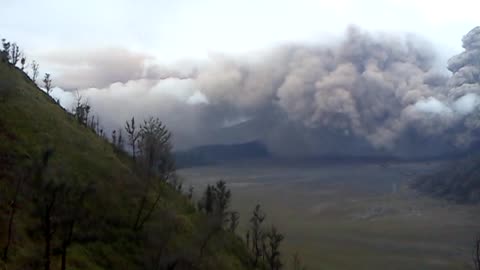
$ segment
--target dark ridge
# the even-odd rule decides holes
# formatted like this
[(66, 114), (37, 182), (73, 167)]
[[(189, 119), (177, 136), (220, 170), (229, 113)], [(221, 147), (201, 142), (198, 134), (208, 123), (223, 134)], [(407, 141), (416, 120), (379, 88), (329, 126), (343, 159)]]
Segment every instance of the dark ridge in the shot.
[(477, 155), (454, 162), (449, 166), (442, 170), (432, 174), (421, 177), (411, 183), (411, 187), (425, 194), (432, 196), (432, 197), (444, 199), (458, 203), (480, 203), (480, 156), (478, 153)]
[(176, 160), (178, 168), (183, 168), (197, 166), (217, 164), (222, 162), (246, 160), (248, 159), (269, 158), (270, 154), (265, 145), (258, 141), (245, 142), (247, 143), (233, 144), (205, 145), (197, 147), (184, 151), (180, 151), (175, 153)]

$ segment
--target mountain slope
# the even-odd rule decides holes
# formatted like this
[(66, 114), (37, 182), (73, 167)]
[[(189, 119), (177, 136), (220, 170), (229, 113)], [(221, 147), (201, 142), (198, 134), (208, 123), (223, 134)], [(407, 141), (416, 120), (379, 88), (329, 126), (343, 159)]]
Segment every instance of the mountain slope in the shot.
[(433, 196), (461, 203), (476, 203), (480, 202), (480, 157), (477, 155), (455, 162), (443, 170), (442, 170), (433, 174), (422, 177), (412, 183), (412, 187), (413, 187), (420, 191)]
[[(222, 231), (210, 240), (201, 257), (199, 251), (209, 232), (209, 221), (205, 215), (197, 211), (189, 199), (166, 183), (157, 191), (161, 194), (159, 206), (141, 232), (134, 232), (131, 228), (138, 205), (141, 179), (134, 168), (132, 160), (125, 154), (115, 150), (110, 143), (79, 123), (46, 94), (42, 91), (21, 71), (6, 63), (0, 63), (0, 245), (2, 249), (8, 241), (7, 234), (8, 222), (12, 209), (16, 209), (13, 221), (12, 237), (5, 269), (38, 269), (44, 262), (42, 251), (44, 240), (40, 232), (42, 228), (36, 210), (32, 172), (46, 150), (53, 152), (47, 170), (53, 182), (78, 183), (95, 187), (86, 200), (85, 208), (88, 214), (74, 229), (74, 241), (69, 248), (66, 269), (155, 269), (168, 266), (176, 269), (247, 269), (246, 262), (249, 256), (242, 241), (233, 234)], [(52, 269), (59, 269), (61, 259), (58, 250), (61, 243), (60, 233), (53, 230), (52, 255)]]

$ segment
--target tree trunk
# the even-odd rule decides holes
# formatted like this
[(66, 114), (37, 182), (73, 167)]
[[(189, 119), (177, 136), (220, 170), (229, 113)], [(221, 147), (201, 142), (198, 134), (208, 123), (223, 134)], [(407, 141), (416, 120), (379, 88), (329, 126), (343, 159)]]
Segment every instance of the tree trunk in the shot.
[(8, 255), (8, 251), (10, 246), (12, 235), (13, 225), (14, 217), (16, 210), (16, 205), (15, 207), (16, 201), (12, 202), (10, 214), (9, 218), (8, 229), (7, 241), (3, 252), (2, 259), (5, 261), (7, 261)]
[(141, 200), (139, 207), (139, 210), (138, 208), (137, 213), (133, 228), (134, 231), (138, 231), (140, 230), (139, 226), (141, 219), (143, 210), (144, 210), (146, 202), (146, 195), (144, 195)]
[(50, 215), (50, 211), (49, 207), (47, 207), (45, 212), (44, 223), (45, 221), (44, 236), (45, 240), (44, 253), (44, 269), (46, 270), (50, 270), (50, 257), (51, 237), (51, 230)]
[(480, 270), (480, 237), (476, 239), (475, 245), (473, 259), (474, 260), (475, 270)]
[(70, 244), (71, 244), (73, 236), (73, 231), (75, 223), (75, 219), (73, 219), (69, 222), (68, 226), (68, 230), (67, 233), (62, 242), (62, 246), (61, 263), (61, 270), (65, 270), (66, 268), (67, 249)]
[(52, 196), (51, 201), (45, 206), (44, 227), (45, 248), (44, 253), (44, 270), (50, 270), (51, 258), (50, 259), (51, 247), (51, 242), (53, 234), (53, 230), (51, 221), (51, 217), (53, 209), (55, 204), (56, 198), (56, 191), (54, 191), (51, 196)]
[(161, 198), (161, 192), (159, 191), (155, 200), (152, 204), (148, 211), (147, 212), (143, 217), (138, 224), (138, 229), (140, 230), (148, 219), (150, 218), (157, 206)]
[(67, 248), (67, 244), (64, 242), (62, 245), (61, 262), (61, 270), (65, 270), (66, 268), (66, 264)]
[(13, 229), (14, 217), (16, 212), (16, 208), (18, 195), (20, 191), (22, 180), (19, 180), (16, 187), (14, 197), (10, 205), (11, 210), (10, 211), (8, 226), (8, 230), (7, 241), (3, 251), (2, 258), (5, 262), (7, 261), (8, 257), (8, 253), (11, 242), (13, 235)]
[(209, 232), (209, 233), (203, 242), (200, 248), (200, 252), (198, 261), (201, 262), (199, 261), (203, 258), (205, 250), (210, 240), (218, 231), (217, 229), (213, 229), (213, 230)]

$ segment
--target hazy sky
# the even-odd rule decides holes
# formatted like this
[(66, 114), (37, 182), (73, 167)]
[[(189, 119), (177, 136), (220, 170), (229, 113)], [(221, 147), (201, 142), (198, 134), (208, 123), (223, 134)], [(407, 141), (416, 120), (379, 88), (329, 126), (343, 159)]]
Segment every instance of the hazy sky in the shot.
[(213, 52), (235, 53), (267, 48), (278, 43), (293, 42), (321, 42), (341, 35), (350, 23), (370, 31), (405, 32), (417, 34), (432, 42), (443, 59), (461, 50), (461, 37), (479, 23), (480, 1), (470, 0), (443, 1), (393, 0), (367, 0), (363, 1), (347, 0), (324, 1), (304, 0), (237, 0), (233, 1), (221, 0), (177, 0), (173, 1), (159, 0), (84, 0), (80, 1), (50, 0), (13, 0), (4, 2), (0, 11), (0, 36), (18, 42), (31, 55), (36, 56), (42, 53), (67, 48), (75, 49), (117, 47), (146, 52), (166, 62), (190, 58), (202, 58)]
[[(233, 143), (231, 136), (214, 133), (228, 123), (254, 119), (259, 123), (269, 123), (269, 131), (263, 133), (254, 126), (238, 134), (237, 142), (259, 137), (277, 151), (291, 154), (292, 150), (317, 154), (317, 150), (330, 151), (322, 142), (335, 149), (344, 142), (357, 143), (350, 134), (377, 149), (407, 149), (400, 143), (411, 140), (403, 137), (412, 128), (419, 131), (421, 137), (434, 136), (440, 140), (421, 151), (439, 150), (442, 145), (464, 147), (480, 140), (475, 131), (480, 122), (472, 112), (480, 105), (480, 90), (478, 56), (480, 28), (472, 29), (479, 24), (480, 0), (435, 1), (415, 0), (332, 0), (324, 1), (302, 0), (83, 0), (9, 0), (2, 3), (0, 11), (0, 36), (18, 43), (26, 53), (28, 60), (36, 59), (40, 64), (40, 73), (52, 73), (54, 85), (58, 86), (52, 95), (68, 109), (75, 97), (70, 90), (76, 89), (89, 101), (107, 129), (119, 128), (131, 116), (142, 118), (153, 115), (162, 119), (173, 132), (177, 144), (184, 147), (209, 143)], [(465, 42), (468, 52), (453, 59), (452, 73), (447, 73), (447, 59), (462, 52), (462, 38), (471, 31)], [(329, 144), (328, 130), (340, 131), (343, 139), (335, 137), (339, 144)], [(304, 147), (294, 143), (296, 149), (284, 149), (285, 142), (293, 138)], [(461, 126), (458, 133), (449, 134), (444, 131)], [(353, 144), (352, 149), (367, 149)], [(290, 120), (294, 122), (294, 129), (289, 129)]]

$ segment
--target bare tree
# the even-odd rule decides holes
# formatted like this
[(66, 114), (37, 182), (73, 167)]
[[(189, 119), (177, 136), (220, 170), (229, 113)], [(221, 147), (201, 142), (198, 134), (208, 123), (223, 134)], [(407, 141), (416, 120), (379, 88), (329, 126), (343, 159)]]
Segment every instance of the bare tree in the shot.
[(11, 45), (10, 54), (10, 60), (12, 64), (13, 65), (15, 66), (18, 62), (20, 59), (22, 54), (19, 47), (16, 43), (12, 43)]
[[(151, 117), (140, 126), (138, 143), (140, 155), (137, 163), (143, 176), (143, 182), (142, 183), (144, 190), (139, 202), (139, 206), (137, 212), (133, 228), (137, 231), (141, 230), (146, 221), (149, 220), (152, 214), (157, 207), (161, 197), (161, 187), (162, 183), (171, 181), (172, 183), (176, 183), (175, 167), (172, 153), (171, 152), (172, 147), (171, 142), (171, 134), (163, 123), (157, 118)], [(126, 129), (130, 136), (132, 145), (135, 145), (134, 141), (136, 133), (134, 127), (134, 120), (132, 117), (132, 124), (127, 123)]]
[(150, 117), (149, 119), (144, 121), (143, 125), (140, 126), (140, 132), (139, 130), (140, 139), (138, 144), (141, 158), (140, 162), (144, 170), (147, 174), (147, 178), (155, 174), (159, 176), (165, 181), (169, 181), (170, 175), (175, 170), (173, 161), (173, 157), (171, 153), (172, 148), (171, 139), (171, 134), (164, 124), (157, 118)]
[(75, 106), (73, 109), (73, 113), (78, 122), (83, 125), (87, 126), (89, 117), (90, 110), (91, 108), (88, 102), (88, 100), (85, 100), (81, 94), (77, 91), (75, 93), (75, 97), (76, 101)]
[(262, 255), (262, 241), (263, 235), (262, 224), (266, 217), (266, 216), (261, 209), (259, 204), (257, 204), (253, 212), (252, 216), (250, 220), (251, 225), (250, 226), (252, 246), (253, 260), (252, 264), (255, 269), (259, 265), (259, 261)]
[(284, 236), (278, 232), (278, 231), (275, 226), (272, 225), (269, 231), (265, 234), (267, 241), (267, 246), (264, 250), (266, 260), (270, 269), (271, 270), (280, 270), (282, 267), (282, 263), (280, 259), (280, 245), (284, 238)]
[(227, 189), (225, 182), (219, 179), (214, 186), (208, 185), (205, 192), (202, 202), (200, 203), (201, 207), (200, 208), (205, 210), (208, 216), (208, 222), (209, 224), (206, 235), (203, 240), (200, 246), (200, 255), (199, 260), (201, 260), (203, 256), (208, 244), (213, 237), (218, 233), (223, 230), (226, 219), (227, 210), (229, 206), (231, 198), (231, 193), (229, 189)]
[(90, 119), (87, 124), (87, 128), (88, 127), (93, 131), (98, 134), (100, 134), (100, 117), (98, 116), (92, 115), (90, 118)]
[(50, 77), (50, 74), (48, 73), (46, 73), (43, 80), (45, 89), (46, 89), (47, 94), (51, 95), (50, 94), (50, 93), (52, 89), (52, 84), (51, 86), (52, 81)]
[(36, 80), (39, 74), (39, 64), (35, 61), (33, 61), (31, 65), (32, 71), (32, 80), (35, 84), (36, 82)]
[(116, 147), (118, 147), (116, 148), (122, 151), (124, 150), (124, 141), (122, 131), (122, 129), (119, 129), (117, 133), (118, 133), (117, 143)]
[(132, 149), (132, 155), (134, 160), (136, 160), (137, 149), (136, 148), (138, 139), (140, 138), (140, 134), (135, 125), (135, 120), (133, 116), (132, 119), (131, 118), (130, 122), (126, 121), (125, 128), (126, 131), (128, 136), (128, 142)]
[(13, 236), (13, 232), (14, 220), (17, 208), (18, 200), (20, 193), (22, 185), (26, 177), (22, 172), (21, 176), (17, 181), (13, 195), (9, 203), (10, 210), (9, 213), (8, 223), (7, 234), (7, 240), (3, 249), (2, 260), (6, 262), (8, 259), (8, 254), (11, 243)]

